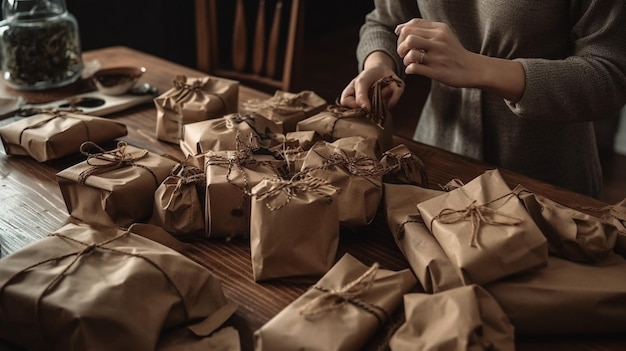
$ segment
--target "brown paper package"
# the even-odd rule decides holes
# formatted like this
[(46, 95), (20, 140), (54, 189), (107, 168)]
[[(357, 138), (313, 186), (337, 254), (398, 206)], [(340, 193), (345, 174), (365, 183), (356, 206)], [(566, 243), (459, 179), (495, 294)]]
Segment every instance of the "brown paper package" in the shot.
[[(82, 224), (67, 224), (56, 232), (0, 260), (0, 337), (17, 346), (32, 350), (125, 350), (154, 351), (162, 332), (176, 328), (186, 328), (196, 337), (209, 335), (231, 316), (236, 307), (225, 299), (219, 279), (206, 269), (166, 246), (136, 234), (134, 227), (128, 232), (106, 227), (94, 227)], [(150, 231), (149, 236), (168, 235), (156, 226), (139, 225), (136, 232)]]
[(193, 77), (177, 76), (174, 81), (174, 87), (154, 99), (157, 111), (156, 128), (157, 139), (172, 143), (178, 143), (183, 137), (183, 128), (186, 124), (223, 117), (228, 114), (237, 112), (238, 108), (239, 82), (232, 80), (208, 76), (202, 77)]
[(122, 123), (105, 118), (90, 116), (78, 113), (55, 111), (42, 111), (41, 113), (22, 119), (0, 128), (0, 135), (5, 151), (9, 155), (18, 155), (29, 156), (38, 161), (43, 162), (60, 158), (66, 156), (79, 153), (81, 144), (88, 141), (101, 144), (114, 140), (127, 134), (127, 127)]
[(512, 275), (540, 268), (546, 265), (548, 256), (547, 241), (520, 201), (504, 181), (498, 170), (487, 171), (461, 187), (420, 203), (417, 205), (424, 222), (458, 271), (465, 285), (474, 283), (481, 285)]
[(380, 162), (383, 167), (387, 169), (383, 177), (384, 183), (403, 184), (408, 184), (420, 186), (425, 188), (429, 188), (429, 183), (427, 170), (423, 162), (418, 156), (408, 149), (407, 145), (400, 144), (385, 152), (384, 152)]
[(337, 193), (341, 190), (320, 179), (305, 178), (297, 180), (264, 179), (252, 189), (252, 199), (250, 233), (250, 241), (253, 279), (257, 281), (281, 278), (306, 276), (311, 277), (319, 277), (326, 273), (335, 262), (340, 230), (337, 198)]
[(308, 350), (313, 351), (360, 350), (386, 321), (385, 315), (391, 315), (402, 304), (402, 296), (410, 291), (417, 283), (414, 274), (408, 269), (397, 271), (377, 269), (375, 265), (368, 267), (349, 254), (345, 254), (315, 285), (280, 312), (254, 333), (255, 351), (277, 351)]
[[(170, 173), (177, 163), (173, 160), (129, 145), (123, 145), (109, 152), (109, 156), (117, 158), (106, 162), (87, 160), (65, 169), (56, 174), (57, 180), (69, 214), (74, 217), (87, 223), (118, 227), (125, 227), (135, 222), (141, 222), (147, 220), (151, 217), (154, 205), (154, 195), (157, 188)], [(102, 166), (103, 173), (95, 173), (84, 178), (83, 175), (93, 169), (96, 163)], [(107, 169), (115, 163), (121, 167)], [(119, 162), (120, 159), (126, 159), (126, 162)]]
[(404, 305), (406, 320), (394, 334), (390, 340), (389, 344), (391, 351), (454, 351), (479, 350), (515, 351), (514, 328), (498, 304), (488, 292), (478, 285), (470, 285), (431, 295), (418, 293), (406, 294), (404, 298)]

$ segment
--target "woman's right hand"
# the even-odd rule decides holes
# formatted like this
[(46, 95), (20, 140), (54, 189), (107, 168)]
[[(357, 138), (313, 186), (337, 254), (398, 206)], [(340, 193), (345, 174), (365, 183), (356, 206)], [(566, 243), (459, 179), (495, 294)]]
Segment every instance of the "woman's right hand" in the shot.
[[(403, 81), (395, 74), (395, 65), (392, 59), (386, 54), (382, 52), (374, 52), (368, 56), (364, 64), (364, 69), (343, 89), (340, 99), (340, 105), (352, 108), (364, 108), (371, 112), (371, 93), (373, 85), (379, 80), (386, 77), (391, 76), (399, 81)], [(397, 103), (404, 91), (404, 84), (390, 84), (382, 89), (383, 97), (387, 103), (387, 107), (391, 108)]]

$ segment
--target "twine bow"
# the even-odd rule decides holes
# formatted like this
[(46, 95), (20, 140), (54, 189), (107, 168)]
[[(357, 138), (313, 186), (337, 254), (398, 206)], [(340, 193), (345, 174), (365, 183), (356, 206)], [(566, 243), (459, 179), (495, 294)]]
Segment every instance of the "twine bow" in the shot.
[(334, 166), (336, 165), (343, 166), (350, 174), (358, 176), (375, 176), (384, 174), (386, 171), (379, 161), (371, 157), (367, 156), (348, 157), (341, 153), (333, 153), (327, 160), (324, 165), (324, 167)]
[(341, 287), (334, 289), (330, 289), (317, 285), (314, 286), (315, 289), (322, 291), (322, 294), (313, 299), (299, 309), (300, 315), (307, 319), (312, 319), (333, 310), (341, 308), (347, 303), (354, 305), (373, 315), (381, 325), (388, 317), (388, 313), (382, 308), (360, 299), (359, 296), (370, 290), (373, 285), (379, 267), (379, 263), (374, 263), (368, 270), (354, 280)]
[[(437, 219), (440, 223), (447, 224), (452, 224), (467, 220), (471, 222), (472, 228), (472, 234), (470, 244), (473, 247), (479, 247), (478, 238), (478, 234), (481, 223), (486, 223), (492, 225), (504, 225), (508, 226), (512, 225), (516, 225), (522, 222), (522, 219), (515, 217), (489, 207), (487, 205), (501, 199), (506, 196), (513, 194), (511, 193), (505, 195), (481, 205), (476, 205), (476, 200), (472, 201), (472, 203), (465, 208), (460, 210), (456, 210), (448, 208), (442, 209), (438, 215), (431, 220), (431, 228), (433, 222)], [(495, 218), (497, 215), (503, 218), (499, 220)]]
[(223, 97), (210, 91), (207, 88), (207, 83), (210, 78), (202, 79), (196, 79), (192, 80), (191, 84), (187, 82), (187, 77), (183, 75), (179, 75), (174, 79), (173, 84), (176, 90), (172, 97), (172, 99), (178, 103), (187, 100), (190, 95), (206, 95), (216, 97), (221, 103), (221, 109), (214, 114), (217, 116), (223, 116), (227, 110), (227, 104)]
[[(159, 183), (157, 177), (151, 169), (142, 165), (136, 164), (135, 161), (145, 157), (150, 153), (146, 149), (134, 154), (126, 152), (127, 142), (121, 141), (117, 143), (117, 148), (109, 151), (105, 150), (93, 142), (84, 142), (80, 148), (80, 152), (87, 157), (86, 163), (90, 166), (79, 174), (78, 181), (80, 184), (84, 184), (87, 178), (92, 175), (106, 173), (129, 165), (139, 167), (148, 170), (153, 177), (157, 186)], [(101, 152), (96, 153), (89, 153), (88, 148), (95, 148)]]
[(336, 101), (335, 105), (331, 105), (327, 106), (326, 111), (335, 117), (330, 130), (330, 136), (334, 136), (336, 126), (338, 121), (343, 119), (352, 118), (368, 117), (368, 113), (367, 109), (363, 108), (351, 108), (344, 106), (340, 105)]
[(279, 210), (288, 204), (293, 198), (297, 197), (300, 193), (312, 192), (323, 198), (326, 203), (331, 203), (333, 200), (333, 194), (340, 189), (332, 185), (323, 179), (307, 176), (300, 179), (293, 178), (288, 180), (282, 179), (277, 179), (267, 191), (256, 194), (256, 197), (261, 200), (265, 200), (266, 207), (271, 211), (275, 211)]

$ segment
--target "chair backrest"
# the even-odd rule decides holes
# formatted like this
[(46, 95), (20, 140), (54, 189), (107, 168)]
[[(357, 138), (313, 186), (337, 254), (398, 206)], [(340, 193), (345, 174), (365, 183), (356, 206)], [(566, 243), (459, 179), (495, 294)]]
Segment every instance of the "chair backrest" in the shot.
[(215, 76), (237, 80), (244, 84), (273, 94), (277, 89), (289, 92), (297, 90), (298, 80), (300, 75), (304, 34), (304, 8), (300, 0), (195, 0), (196, 18), (197, 69)]

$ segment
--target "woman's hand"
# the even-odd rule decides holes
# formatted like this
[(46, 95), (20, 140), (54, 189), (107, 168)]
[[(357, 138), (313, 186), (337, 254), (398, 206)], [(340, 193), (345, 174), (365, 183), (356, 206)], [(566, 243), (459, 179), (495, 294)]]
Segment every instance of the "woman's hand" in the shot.
[(465, 49), (446, 23), (428, 21), (423, 19), (413, 19), (396, 27), (395, 32), (398, 36), (397, 52), (403, 59), (406, 74), (419, 74), (453, 87), (481, 88), (491, 92), (503, 98), (513, 101), (520, 101), (525, 87), (525, 73), (521, 63), (510, 60), (490, 57), (471, 52)]
[[(391, 76), (399, 81), (403, 81), (396, 75), (394, 61), (386, 54), (382, 52), (374, 52), (367, 57), (363, 69), (358, 76), (351, 80), (341, 93), (340, 104), (352, 108), (364, 108), (371, 112), (371, 97), (370, 95), (372, 86), (379, 80), (386, 77)], [(390, 84), (382, 89), (383, 97), (387, 103), (387, 107), (391, 108), (397, 103), (404, 91), (404, 84)]]

